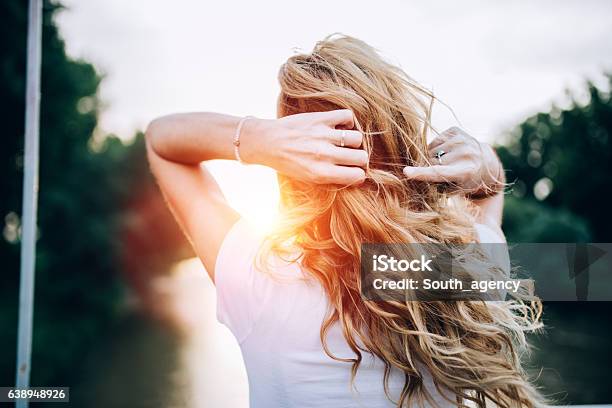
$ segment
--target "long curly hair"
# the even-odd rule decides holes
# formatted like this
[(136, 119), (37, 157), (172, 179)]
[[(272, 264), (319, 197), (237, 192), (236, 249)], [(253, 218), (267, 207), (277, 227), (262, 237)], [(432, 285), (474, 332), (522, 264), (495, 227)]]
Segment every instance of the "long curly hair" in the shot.
[[(341, 35), (333, 35), (318, 43), (311, 53), (291, 56), (282, 66), (279, 73), (281, 92), (279, 100), (279, 116), (337, 109), (351, 109), (355, 114), (356, 128), (364, 134), (364, 148), (370, 157), (365, 184), (343, 187), (311, 184), (280, 176), (282, 216), (277, 228), (268, 236), (260, 253), (260, 260), (272, 255), (287, 256), (297, 247), (301, 255), (293, 260), (321, 283), (329, 299), (330, 311), (321, 328), (321, 338), (325, 351), (331, 358), (351, 363), (353, 380), (365, 353), (372, 353), (385, 363), (382, 379), (387, 397), (391, 399), (388, 383), (391, 370), (400, 370), (405, 376), (404, 388), (395, 403), (400, 408), (434, 401), (423, 382), (423, 369), (429, 371), (437, 389), (453, 396), (452, 404), (483, 407), (490, 402), (502, 407), (529, 407), (544, 406), (544, 400), (529, 382), (521, 364), (521, 357), (528, 349), (525, 333), (540, 326), (541, 304), (538, 300), (494, 302), (459, 301), (367, 301), (361, 295), (360, 266), (361, 243), (435, 243), (462, 244), (476, 241), (473, 207), (461, 194), (449, 194), (434, 184), (406, 180), (402, 173), (404, 165), (428, 166), (427, 139), (433, 95), (410, 78), (399, 68), (385, 61), (376, 50), (358, 39)], [(333, 324), (340, 324), (345, 338), (356, 357), (346, 360), (334, 356), (327, 347), (326, 334)]]

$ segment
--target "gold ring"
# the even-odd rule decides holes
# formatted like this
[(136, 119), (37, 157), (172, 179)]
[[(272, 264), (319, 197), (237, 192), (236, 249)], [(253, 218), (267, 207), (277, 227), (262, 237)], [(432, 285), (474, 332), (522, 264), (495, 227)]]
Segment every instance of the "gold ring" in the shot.
[(342, 130), (341, 133), (341, 138), (340, 145), (341, 147), (345, 147), (345, 135), (346, 131), (344, 130)]

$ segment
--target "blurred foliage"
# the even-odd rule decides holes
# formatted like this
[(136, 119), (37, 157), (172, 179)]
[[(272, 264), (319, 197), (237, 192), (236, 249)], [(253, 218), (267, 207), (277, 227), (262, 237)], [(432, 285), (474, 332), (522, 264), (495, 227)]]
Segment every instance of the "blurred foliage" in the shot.
[(586, 220), (565, 209), (551, 207), (534, 200), (526, 200), (510, 196), (505, 200), (504, 217), (504, 231), (507, 231), (508, 239), (514, 242), (546, 242), (553, 243), (576, 242), (589, 242), (591, 234)]
[[(612, 103), (609, 89), (604, 91), (589, 83), (587, 87), (590, 100), (584, 104), (573, 102), (572, 106), (563, 110), (555, 106), (547, 113), (539, 113), (527, 119), (506, 136), (507, 141), (496, 149), (508, 172), (508, 180), (514, 183), (512, 194), (521, 201), (510, 201), (507, 207), (504, 228), (509, 240), (520, 242), (573, 242), (578, 241), (611, 242), (612, 219), (609, 215), (612, 166)], [(537, 220), (547, 223), (548, 227), (531, 225)], [(608, 81), (612, 86), (612, 76), (607, 74)]]
[[(148, 171), (142, 133), (127, 145), (115, 137), (95, 135), (99, 103), (97, 93), (101, 78), (90, 63), (69, 59), (52, 17), (60, 7), (46, 1), (44, 7), (40, 152), (39, 236), (37, 247), (34, 333), (32, 363), (32, 385), (69, 385), (79, 378), (81, 360), (111, 332), (124, 316), (126, 308), (122, 274), (136, 287), (153, 274), (167, 270), (181, 247), (164, 243), (164, 238), (171, 236), (170, 242), (180, 242), (178, 229), (166, 211)], [(3, 237), (0, 241), (0, 263), (3, 273), (0, 288), (0, 385), (14, 384), (19, 274), (19, 237), (23, 168), (23, 152), (27, 2), (12, 0), (0, 2), (0, 14), (4, 18), (0, 28), (0, 68), (4, 80), (0, 84), (0, 121), (3, 125), (3, 145), (0, 151), (0, 216)], [(139, 264), (134, 260), (141, 257), (150, 261)]]
[[(538, 113), (517, 126), (507, 137), (503, 145), (496, 148), (508, 172), (508, 180), (514, 184), (505, 205), (504, 216), (504, 229), (510, 242), (612, 242), (612, 218), (609, 213), (610, 204), (612, 153), (612, 102), (609, 89), (602, 90), (589, 83), (587, 87), (589, 101), (581, 104), (574, 101), (570, 107), (564, 110), (554, 107), (547, 113)], [(575, 404), (610, 403), (612, 399), (612, 391), (608, 386), (608, 369), (612, 364), (612, 353), (608, 342), (612, 334), (612, 302), (547, 302), (544, 309), (545, 335), (533, 337), (535, 351), (531, 360), (539, 384), (545, 393), (558, 403)], [(612, 87), (612, 76), (608, 75), (609, 83)]]

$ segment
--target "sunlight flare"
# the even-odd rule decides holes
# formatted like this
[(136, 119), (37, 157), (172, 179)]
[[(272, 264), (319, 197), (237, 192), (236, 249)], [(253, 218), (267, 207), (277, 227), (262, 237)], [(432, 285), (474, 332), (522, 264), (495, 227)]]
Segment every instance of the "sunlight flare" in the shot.
[(230, 205), (252, 224), (256, 228), (261, 231), (268, 231), (272, 228), (278, 214), (279, 190), (276, 178), (276, 172), (266, 167), (255, 165), (244, 165), (227, 161), (214, 161), (207, 164), (207, 168), (211, 171), (221, 188)]

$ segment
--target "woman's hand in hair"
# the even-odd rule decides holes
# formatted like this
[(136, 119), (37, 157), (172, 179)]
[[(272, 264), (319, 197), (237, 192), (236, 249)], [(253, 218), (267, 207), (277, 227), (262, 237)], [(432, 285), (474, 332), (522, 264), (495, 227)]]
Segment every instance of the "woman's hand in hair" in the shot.
[(334, 110), (336, 111), (305, 113), (287, 116), (276, 120), (264, 120), (253, 123), (250, 132), (251, 136), (244, 139), (241, 145), (245, 160), (266, 165), (289, 177), (316, 184), (335, 184), (344, 185), (357, 184), (364, 181), (368, 155), (362, 148), (363, 136), (359, 131), (354, 130), (354, 116), (351, 110)]
[(452, 189), (463, 192), (468, 195), (483, 197), (501, 191), (505, 184), (505, 179), (502, 165), (492, 147), (485, 143), (481, 143), (459, 128), (454, 127), (445, 131), (435, 138), (428, 146), (428, 151), (432, 165), (424, 167), (418, 167), (408, 166), (404, 168), (404, 174), (410, 179), (436, 183), (445, 183)]

